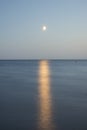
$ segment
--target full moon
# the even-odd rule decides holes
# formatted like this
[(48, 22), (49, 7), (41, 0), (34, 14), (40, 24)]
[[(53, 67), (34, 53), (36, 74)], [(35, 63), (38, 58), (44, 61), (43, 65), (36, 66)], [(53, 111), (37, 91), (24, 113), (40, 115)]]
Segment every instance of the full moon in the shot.
[(46, 31), (47, 27), (45, 26), (43, 26), (42, 29), (44, 31)]

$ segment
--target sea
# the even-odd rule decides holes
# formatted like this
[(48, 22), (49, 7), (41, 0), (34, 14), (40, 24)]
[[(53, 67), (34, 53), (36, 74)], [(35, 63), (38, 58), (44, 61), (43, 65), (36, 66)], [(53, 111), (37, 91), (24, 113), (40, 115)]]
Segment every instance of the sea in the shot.
[(0, 130), (87, 130), (87, 60), (0, 60)]

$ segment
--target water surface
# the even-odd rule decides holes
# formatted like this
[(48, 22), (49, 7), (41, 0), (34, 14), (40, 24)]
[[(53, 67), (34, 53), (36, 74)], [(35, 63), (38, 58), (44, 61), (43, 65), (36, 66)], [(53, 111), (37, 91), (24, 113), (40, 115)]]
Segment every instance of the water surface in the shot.
[(87, 130), (87, 61), (85, 60), (45, 60), (47, 61), (39, 60), (12, 60), (14, 61), (8, 60), (1, 60), (0, 63), (0, 129), (3, 130), (20, 130), (18, 129), (25, 130), (44, 130), (42, 129), (49, 130)]

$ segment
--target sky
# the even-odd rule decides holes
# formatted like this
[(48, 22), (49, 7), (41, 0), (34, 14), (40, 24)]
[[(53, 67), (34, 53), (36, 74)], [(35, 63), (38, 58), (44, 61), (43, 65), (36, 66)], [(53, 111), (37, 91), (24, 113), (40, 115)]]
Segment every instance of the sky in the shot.
[[(87, 0), (0, 0), (0, 59), (87, 59)], [(42, 31), (42, 27), (44, 24), (47, 28), (48, 29), (46, 31)]]

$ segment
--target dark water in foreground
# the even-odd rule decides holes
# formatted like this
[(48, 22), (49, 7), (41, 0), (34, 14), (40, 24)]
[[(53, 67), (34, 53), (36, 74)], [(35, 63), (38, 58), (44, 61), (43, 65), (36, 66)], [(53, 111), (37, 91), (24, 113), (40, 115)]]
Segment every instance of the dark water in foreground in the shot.
[(18, 61), (0, 61), (0, 130), (87, 130), (87, 61), (83, 61), (79, 60), (78, 61), (70, 60), (71, 61), (63, 60), (51, 60), (47, 61), (33, 60), (27, 60), (23, 61), (22, 60)]

